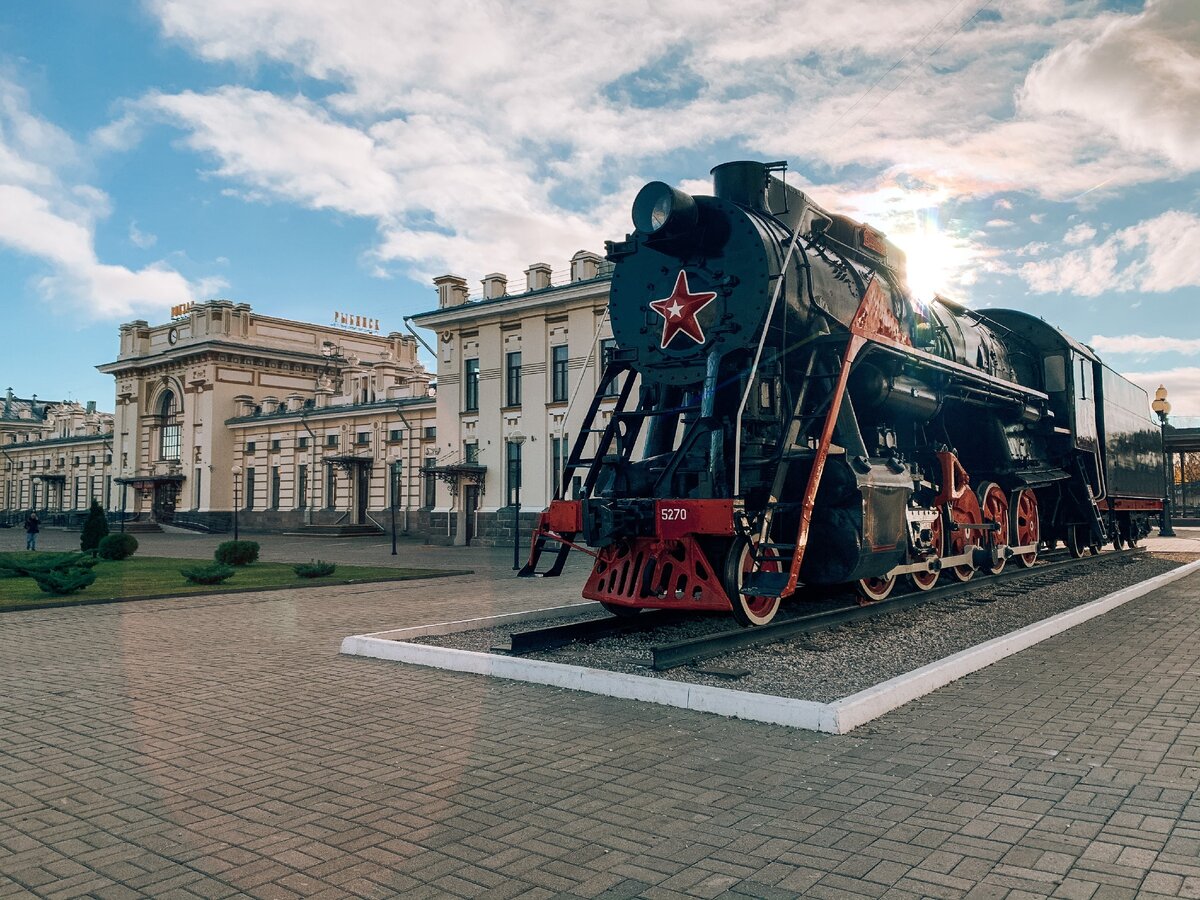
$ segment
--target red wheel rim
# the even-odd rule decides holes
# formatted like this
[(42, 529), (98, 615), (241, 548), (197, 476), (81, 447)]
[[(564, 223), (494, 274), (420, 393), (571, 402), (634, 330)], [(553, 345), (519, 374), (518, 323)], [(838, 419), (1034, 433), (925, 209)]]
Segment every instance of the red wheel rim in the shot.
[[(740, 602), (746, 610), (756, 618), (760, 618), (771, 612), (773, 606), (779, 603), (778, 598), (766, 596), (756, 597), (747, 597), (743, 596)], [(762, 572), (779, 572), (781, 569), (775, 549), (768, 549), (758, 569)], [(754, 564), (753, 555), (748, 544), (741, 556), (741, 572), (743, 580), (753, 570)]]
[[(1015, 534), (1015, 545), (1020, 546), (1037, 545), (1040, 539), (1040, 520), (1036, 496), (1033, 490), (1023, 489), (1017, 495), (1014, 510), (1013, 530)], [(1033, 566), (1039, 553), (1035, 550), (1018, 556), (1018, 562), (1025, 567)]]
[(858, 589), (860, 596), (860, 602), (872, 603), (881, 601), (887, 598), (894, 587), (896, 579), (894, 575), (890, 577), (877, 577), (860, 579), (858, 583)]
[[(968, 490), (958, 499), (950, 507), (950, 521), (959, 525), (978, 524), (976, 517), (978, 505), (975, 495)], [(977, 532), (961, 528), (949, 532), (948, 542), (949, 546), (948, 555), (954, 556), (961, 555), (968, 544), (973, 542), (972, 538)], [(968, 581), (974, 576), (975, 568), (971, 563), (955, 565), (950, 571), (956, 579), (962, 582)]]
[[(1008, 500), (1004, 492), (995, 483), (990, 483), (983, 486), (980, 499), (980, 505), (984, 523), (990, 522), (999, 525), (998, 530), (992, 532), (992, 539), (997, 547), (1003, 547), (1009, 545), (1009, 507)], [(1002, 560), (997, 563), (988, 567), (989, 572), (999, 573), (1004, 567), (1006, 561)]]
[[(941, 558), (944, 546), (944, 529), (942, 523), (942, 515), (939, 513), (930, 526), (931, 535), (930, 542), (934, 548), (934, 552), (931, 558)], [(920, 590), (931, 590), (939, 580), (940, 572), (936, 571), (910, 573), (910, 579), (914, 586)]]

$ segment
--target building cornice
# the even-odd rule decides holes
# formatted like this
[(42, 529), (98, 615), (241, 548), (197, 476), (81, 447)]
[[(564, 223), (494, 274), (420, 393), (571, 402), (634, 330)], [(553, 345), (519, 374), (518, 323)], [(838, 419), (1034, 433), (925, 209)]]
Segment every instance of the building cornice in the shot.
[(293, 412), (234, 417), (224, 420), (224, 424), (233, 427), (246, 427), (262, 425), (296, 423), (302, 421), (322, 420), (357, 416), (400, 409), (410, 409), (428, 406), (431, 410), (436, 408), (436, 399), (432, 397), (420, 397), (375, 402), (371, 403), (308, 409)]
[[(142, 356), (131, 357), (97, 365), (96, 369), (105, 374), (119, 375), (123, 372), (140, 370), (164, 364), (190, 364), (207, 355), (222, 354), (241, 357), (252, 357), (293, 362), (297, 361), (320, 367), (345, 360), (334, 360), (319, 353), (296, 351), (218, 340), (206, 340), (184, 347), (177, 347)], [(409, 368), (403, 365), (392, 363), (402, 368)]]
[(4, 450), (12, 452), (19, 452), (23, 450), (60, 446), (65, 446), (90, 443), (110, 443), (113, 437), (113, 431), (94, 435), (62, 437), (2, 445)]
[(484, 300), (479, 300), (417, 314), (409, 317), (414, 324), (435, 331), (444, 326), (462, 326), (470, 320), (488, 317), (502, 317), (526, 314), (548, 306), (558, 306), (566, 302), (590, 300), (607, 302), (608, 286), (611, 281), (611, 274), (607, 274), (590, 279), (520, 294)]

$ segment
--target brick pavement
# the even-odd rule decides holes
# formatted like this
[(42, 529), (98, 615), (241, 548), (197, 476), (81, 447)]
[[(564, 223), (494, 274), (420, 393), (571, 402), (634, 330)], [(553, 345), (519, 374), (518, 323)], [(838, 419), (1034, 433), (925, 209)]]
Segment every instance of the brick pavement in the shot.
[(1193, 576), (928, 696), (847, 736), (820, 735), (535, 686), (336, 655), (342, 636), (381, 628), (521, 609), (576, 597), (580, 571), (561, 583), (502, 580), (503, 554), (480, 551), (480, 575), (451, 579), (6, 614), (0, 617), (0, 895), (131, 897), (320, 896), (657, 897), (1200, 897), (1200, 622), (1194, 612), (1200, 577)]

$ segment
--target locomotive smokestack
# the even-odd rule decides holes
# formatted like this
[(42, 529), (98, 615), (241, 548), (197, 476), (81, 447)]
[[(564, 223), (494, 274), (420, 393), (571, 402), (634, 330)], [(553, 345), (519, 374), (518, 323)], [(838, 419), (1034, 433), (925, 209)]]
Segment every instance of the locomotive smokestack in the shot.
[(762, 212), (772, 212), (774, 206), (782, 208), (783, 204), (772, 200), (782, 200), (771, 195), (779, 192), (773, 190), (771, 172), (781, 169), (786, 165), (781, 162), (766, 163), (755, 161), (735, 161), (718, 165), (711, 170), (716, 197)]

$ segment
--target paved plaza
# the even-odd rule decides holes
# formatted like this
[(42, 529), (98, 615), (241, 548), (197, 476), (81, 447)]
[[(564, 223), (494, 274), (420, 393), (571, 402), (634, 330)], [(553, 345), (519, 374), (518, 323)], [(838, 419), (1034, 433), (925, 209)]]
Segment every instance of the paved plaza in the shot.
[[(345, 635), (572, 602), (586, 572), (582, 557), (558, 580), (516, 580), (509, 551), (430, 547), (404, 540), (393, 558), (388, 539), (328, 542), (261, 536), (263, 558), (473, 568), (477, 574), (444, 579), (141, 602), (0, 614), (0, 896), (195, 897), (990, 897), (1200, 897), (1200, 576), (1191, 576), (938, 691), (844, 736), (829, 736), (544, 687), (337, 655)], [(218, 537), (139, 535), (143, 554), (209, 556)], [(67, 549), (78, 536), (48, 530), (40, 546)], [(1195, 551), (1197, 532), (1180, 531), (1181, 539), (1152, 544)], [(0, 529), (0, 550), (23, 546), (23, 533)]]

